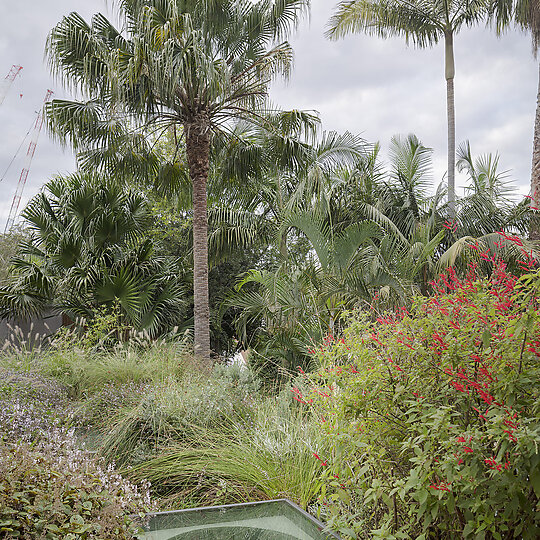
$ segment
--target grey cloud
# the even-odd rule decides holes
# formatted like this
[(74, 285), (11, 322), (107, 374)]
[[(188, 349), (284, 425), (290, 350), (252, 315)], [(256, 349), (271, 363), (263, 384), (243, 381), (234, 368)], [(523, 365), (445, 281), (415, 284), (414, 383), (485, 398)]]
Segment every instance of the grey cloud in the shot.
[[(23, 2), (14, 2), (3, 11), (0, 25), (0, 79), (6, 75), (12, 64), (23, 65), (23, 70), (12, 86), (0, 110), (0, 171), (4, 171), (7, 165), (16, 152), (28, 129), (36, 119), (36, 113), (41, 107), (47, 89), (52, 88), (55, 92), (54, 97), (62, 97), (66, 95), (60, 84), (51, 77), (44, 58), (45, 41), (50, 29), (65, 15), (72, 11), (77, 11), (87, 19), (95, 12), (105, 9), (102, 1), (66, 0), (57, 0), (47, 3), (36, 0), (28, 0)], [(58, 173), (74, 170), (75, 164), (73, 156), (69, 150), (65, 151), (50, 139), (44, 126), (40, 136), (19, 209), (23, 208), (26, 203), (50, 177)], [(29, 141), (27, 140), (5, 179), (0, 184), (0, 232), (7, 218), (23, 163), (23, 158)]]
[[(311, 23), (305, 22), (291, 41), (295, 49), (295, 68), (288, 83), (274, 83), (272, 100), (284, 107), (317, 110), (321, 113), (324, 128), (360, 133), (369, 141), (381, 140), (385, 152), (391, 136), (397, 133), (415, 132), (426, 145), (434, 148), (435, 184), (444, 176), (446, 168), (446, 111), (442, 45), (423, 51), (406, 46), (402, 39), (385, 39), (355, 35), (332, 43), (324, 37), (327, 22), (337, 2), (312, 0)], [(463, 29), (456, 39), (456, 97), (458, 141), (470, 139), (474, 153), (501, 152), (501, 169), (511, 169), (522, 193), (528, 189), (533, 123), (536, 100), (538, 68), (532, 57), (529, 36), (510, 31), (501, 38), (496, 38), (488, 28)], [(75, 10), (88, 20), (94, 12), (107, 12), (105, 1), (97, 0), (57, 0), (47, 3), (36, 0), (25, 0), (4, 9), (0, 25), (0, 77), (4, 77), (13, 63), (24, 65), (23, 75), (16, 83), (0, 110), (0, 174), (12, 157), (41, 104), (46, 89), (51, 86), (59, 97), (65, 95), (58, 83), (52, 80), (42, 57), (47, 33), (65, 14)], [(74, 157), (52, 142), (44, 130), (41, 135), (26, 188), (23, 202), (36, 193), (46, 180), (56, 173), (74, 170)], [(7, 216), (20, 170), (20, 161), (15, 163), (8, 176), (0, 185), (0, 228)]]
[[(429, 146), (434, 148), (436, 178), (442, 178), (446, 170), (446, 90), (443, 72), (443, 45), (424, 50), (408, 47), (398, 38), (386, 40), (365, 36), (349, 36), (337, 42), (330, 43), (323, 37), (326, 21), (333, 8), (321, 0), (313, 2), (314, 13), (309, 30), (302, 29), (294, 41), (297, 67), (288, 85), (276, 85), (277, 100), (292, 108), (296, 102), (320, 111), (325, 128), (362, 132), (367, 139), (382, 141), (384, 150), (392, 134), (414, 132)], [(501, 168), (511, 169), (522, 193), (528, 191), (530, 152), (537, 85), (538, 68), (532, 57), (529, 36), (516, 32), (510, 32), (498, 39), (489, 28), (464, 29), (456, 38), (456, 84), (457, 141), (469, 139), (474, 153), (501, 152)]]

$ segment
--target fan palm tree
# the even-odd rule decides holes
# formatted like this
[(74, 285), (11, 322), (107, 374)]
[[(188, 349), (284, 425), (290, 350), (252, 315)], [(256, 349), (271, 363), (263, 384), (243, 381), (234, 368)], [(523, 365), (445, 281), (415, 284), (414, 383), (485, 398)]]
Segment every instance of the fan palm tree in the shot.
[(44, 192), (33, 198), (22, 213), (29, 234), (21, 245), (20, 256), (13, 261), (11, 282), (0, 290), (0, 316), (28, 318), (50, 309), (69, 316), (73, 320), (79, 317), (90, 319), (98, 307), (117, 305), (124, 322), (135, 329), (148, 331), (153, 337), (180, 323), (185, 311), (183, 286), (178, 277), (178, 268), (172, 259), (155, 255), (151, 241), (145, 237), (151, 225), (152, 216), (149, 206), (143, 197), (110, 180), (86, 175), (76, 174), (69, 177), (60, 177), (48, 183)]
[[(62, 75), (67, 83), (85, 93), (90, 98), (84, 103), (52, 102), (48, 109), (49, 122), (63, 140), (70, 140), (77, 149), (85, 149), (89, 144), (114, 139), (118, 117), (128, 116), (134, 124), (153, 125), (157, 131), (173, 128), (184, 140), (189, 172), (193, 188), (194, 344), (196, 357), (209, 360), (210, 353), (208, 279), (207, 208), (207, 184), (212, 133), (229, 130), (231, 118), (261, 119), (270, 82), (278, 74), (287, 75), (291, 64), (292, 52), (288, 43), (282, 40), (297, 23), (310, 0), (225, 0), (218, 2), (206, 0), (121, 0), (118, 4), (125, 26), (125, 32), (118, 31), (102, 14), (95, 15), (90, 26), (76, 12), (66, 16), (50, 33), (47, 47), (53, 70)], [(105, 122), (87, 122), (95, 118), (96, 111), (105, 111)]]
[(364, 31), (371, 35), (377, 35), (381, 37), (400, 36), (404, 37), (407, 43), (411, 42), (419, 48), (431, 47), (443, 39), (445, 46), (445, 75), (447, 86), (448, 159), (448, 202), (450, 218), (455, 218), (455, 120), (454, 87), (455, 66), (454, 57), (454, 37), (464, 25), (472, 26), (488, 16), (489, 0), (472, 0), (461, 2), (450, 0), (347, 0), (339, 3), (337, 10), (330, 22), (329, 37), (336, 39), (352, 32)]

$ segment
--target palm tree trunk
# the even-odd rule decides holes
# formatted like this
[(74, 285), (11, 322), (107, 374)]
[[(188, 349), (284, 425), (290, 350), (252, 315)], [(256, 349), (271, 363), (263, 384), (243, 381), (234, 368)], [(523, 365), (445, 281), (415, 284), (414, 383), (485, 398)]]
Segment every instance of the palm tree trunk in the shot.
[[(282, 263), (286, 264), (288, 259), (287, 236), (287, 229), (280, 233), (279, 243), (279, 247), (280, 255), (282, 259)], [(284, 207), (282, 188), (280, 177), (280, 172), (276, 172), (276, 187), (277, 191), (278, 201), (280, 216), (283, 215)]]
[[(536, 116), (535, 121), (533, 145), (532, 167), (531, 176), (531, 188), (532, 206), (536, 208), (540, 208), (540, 62), (539, 65), (539, 82), (537, 98)], [(536, 241), (540, 241), (540, 212), (536, 210), (533, 210), (530, 227), (529, 235), (531, 240)]]
[(287, 232), (283, 232), (280, 236), (280, 247), (279, 245), (280, 255), (283, 263), (287, 263), (288, 256), (287, 237)]
[(453, 33), (449, 31), (445, 33), (445, 74), (447, 85), (447, 111), (448, 133), (448, 206), (450, 219), (455, 219), (456, 215), (455, 206), (455, 115), (454, 92), (454, 81), (455, 71), (453, 41)]
[(208, 249), (207, 216), (207, 185), (209, 166), (210, 132), (208, 123), (204, 118), (185, 125), (187, 159), (193, 187), (193, 250), (194, 272), (194, 353), (197, 358), (207, 363), (210, 363), (210, 326), (208, 280)]

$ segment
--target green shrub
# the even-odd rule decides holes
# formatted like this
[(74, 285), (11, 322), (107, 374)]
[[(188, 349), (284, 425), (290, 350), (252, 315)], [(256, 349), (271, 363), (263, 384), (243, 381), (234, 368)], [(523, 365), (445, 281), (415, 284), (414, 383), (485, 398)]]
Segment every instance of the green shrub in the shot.
[(335, 447), (332, 453), (318, 457), (325, 471), (326, 484), (322, 501), (326, 519), (345, 536), (379, 538), (518, 538), (531, 539), (540, 537), (540, 317), (537, 297), (498, 266), (490, 280), (478, 281), (471, 275), (461, 281), (451, 270), (436, 284), (437, 294), (430, 298), (418, 298), (410, 312), (380, 316), (376, 323), (358, 315), (352, 318), (342, 340), (329, 339), (318, 353), (323, 368), (309, 376), (301, 377), (294, 391), (297, 400), (315, 409)]
[(137, 530), (128, 515), (150, 510), (150, 501), (146, 487), (141, 491), (135, 486), (103, 465), (89, 454), (78, 450), (69, 434), (59, 431), (36, 444), (0, 442), (0, 538), (81, 540), (100, 539), (132, 539)]

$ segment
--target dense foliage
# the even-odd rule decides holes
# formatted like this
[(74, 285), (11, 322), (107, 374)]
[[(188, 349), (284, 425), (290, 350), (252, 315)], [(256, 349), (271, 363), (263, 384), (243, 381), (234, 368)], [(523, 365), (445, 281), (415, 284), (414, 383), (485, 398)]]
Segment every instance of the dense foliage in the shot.
[(69, 398), (69, 390), (62, 382), (42, 372), (20, 369), (21, 354), (12, 356), (13, 366), (6, 368), (5, 357), (0, 370), (0, 506), (0, 538), (83, 540), (111, 538), (131, 539), (138, 528), (128, 516), (152, 509), (147, 486), (138, 487), (119, 475), (112, 466), (81, 447), (81, 441), (69, 427), (75, 419), (75, 408)]
[(18, 257), (14, 259), (10, 283), (0, 291), (1, 312), (5, 316), (31, 317), (51, 309), (64, 314), (73, 320), (82, 317), (88, 320), (105, 307), (110, 311), (116, 306), (123, 324), (156, 335), (169, 330), (185, 318), (184, 290), (182, 281), (178, 279), (180, 270), (174, 259), (164, 256), (156, 256), (154, 244), (147, 236), (151, 226), (151, 211), (147, 200), (139, 193), (113, 180), (85, 174), (76, 174), (69, 177), (60, 177), (48, 183), (44, 192), (34, 197), (23, 212), (28, 234), (22, 243)]
[(353, 316), (341, 340), (331, 339), (316, 353), (323, 367), (301, 381), (305, 389), (293, 388), (297, 400), (315, 408), (335, 446), (329, 455), (318, 456), (328, 483), (323, 500), (332, 524), (345, 535), (382, 538), (456, 538), (536, 538), (540, 532), (539, 512), (540, 490), (540, 425), (539, 421), (540, 319), (537, 312), (539, 273), (530, 274), (518, 281), (499, 263), (489, 279), (478, 279), (474, 266), (463, 280), (450, 270), (441, 276), (434, 285), (437, 294), (428, 298), (418, 297), (410, 311), (383, 314), (374, 322), (362, 315)]
[(136, 487), (99, 462), (95, 457), (78, 449), (75, 441), (64, 435), (57, 434), (46, 441), (35, 445), (0, 442), (0, 538), (83, 540), (113, 538), (131, 540), (138, 528), (127, 516), (151, 509), (149, 497), (140, 493)]
[[(268, 105), (267, 92), (274, 76), (289, 73), (293, 53), (285, 39), (309, 5), (309, 0), (213, 1), (123, 0), (117, 4), (121, 31), (99, 14), (88, 24), (75, 12), (63, 18), (50, 33), (47, 50), (52, 68), (83, 96), (81, 101), (56, 100), (46, 105), (46, 119), (55, 136), (76, 150), (79, 172), (51, 180), (23, 211), (23, 230), (2, 237), (0, 244), (0, 318), (34, 318), (51, 311), (64, 315), (65, 328), (39, 347), (18, 329), (0, 351), (0, 538), (131, 539), (136, 529), (128, 515), (154, 509), (182, 508), (287, 497), (318, 515), (345, 538), (533, 539), (540, 536), (540, 275), (536, 245), (524, 236), (537, 233), (537, 192), (517, 202), (496, 154), (474, 157), (468, 141), (453, 151), (453, 33), (492, 14), (502, 29), (513, 17), (536, 36), (537, 14), (529, 0), (451, 4), (437, 0), (416, 1), (405, 7), (373, 0), (341, 2), (333, 22), (334, 37), (358, 28), (382, 35), (398, 34), (423, 47), (445, 37), (450, 141), (448, 181), (434, 187), (432, 151), (413, 135), (392, 137), (387, 163), (381, 160), (379, 144), (370, 144), (354, 133), (320, 132), (318, 116), (306, 111), (277, 111)], [(454, 165), (469, 178), (462, 197), (455, 198)], [(227, 360), (209, 363), (210, 349)]]
[[(305, 506), (314, 501), (323, 484), (317, 462), (312, 459), (312, 451), (327, 453), (330, 448), (317, 424), (297, 409), (288, 391), (268, 395), (261, 388), (261, 383), (248, 369), (238, 366), (215, 366), (210, 374), (192, 360), (178, 344), (134, 341), (118, 345), (114, 351), (96, 349), (95, 340), (86, 340), (74, 335), (71, 341), (64, 337), (52, 348), (40, 351), (6, 350), (0, 359), (3, 401), (0, 416), (0, 428), (9, 443), (40, 433), (65, 433), (65, 425), (76, 427), (76, 438), (70, 441), (82, 447), (87, 445), (108, 461), (123, 467), (122, 474), (143, 485), (147, 480), (152, 480), (152, 492), (161, 509), (177, 508), (287, 497)], [(17, 475), (11, 469), (6, 475), (10, 481)], [(91, 486), (85, 484), (84, 493), (90, 493)], [(59, 444), (58, 454), (63, 455), (63, 444)], [(51, 450), (49, 458), (53, 459), (57, 452)]]
[[(64, 336), (49, 350), (6, 352), (2, 357), (5, 405), (0, 416), (4, 437), (10, 440), (41, 430), (61, 433), (65, 422), (78, 426), (78, 444), (90, 444), (108, 461), (118, 462), (131, 480), (153, 482), (153, 494), (162, 509), (287, 497), (318, 514), (344, 537), (407, 538), (451, 537), (510, 538), (535, 538), (538, 534), (540, 463), (539, 389), (540, 325), (537, 312), (540, 274), (534, 270), (534, 260), (523, 251), (521, 264), (529, 273), (519, 280), (488, 252), (482, 254), (494, 270), (485, 278), (479, 265), (470, 265), (468, 274), (460, 279), (451, 268), (432, 284), (434, 295), (416, 297), (411, 307), (378, 314), (378, 299), (374, 298), (369, 310), (357, 311), (339, 322), (344, 334), (330, 337), (308, 350), (315, 372), (299, 375), (292, 385), (276, 392), (268, 389), (244, 366), (216, 366), (211, 374), (204, 371), (186, 355), (186, 349), (174, 343), (135, 340), (108, 351), (94, 334), (108, 331), (99, 326), (86, 337)], [(81, 504), (94, 494), (93, 487), (82, 482), (72, 510), (85, 509)], [(61, 443), (42, 464), (64, 455)], [(4, 474), (12, 486), (18, 477), (12, 469)], [(103, 502), (103, 511), (114, 508), (114, 497)], [(63, 419), (59, 421), (46, 410), (63, 411)], [(42, 451), (22, 445), (18, 453)], [(43, 488), (64, 497), (53, 485)], [(506, 235), (511, 245), (521, 240)], [(79, 518), (63, 525), (78, 526)]]
[[(431, 151), (413, 135), (392, 138), (389, 163), (381, 162), (378, 148), (361, 147), (358, 141), (340, 139), (335, 149), (327, 134), (322, 155), (333, 157), (330, 163), (321, 159), (305, 174), (284, 171), (280, 189), (288, 203), (278, 218), (280, 238), (288, 240), (285, 245), (302, 240), (308, 248), (296, 253), (292, 249), (272, 268), (251, 271), (239, 283), (237, 292), (230, 295), (226, 303), (238, 310), (237, 325), (238, 337), (255, 351), (252, 360), (274, 376), (280, 371), (291, 372), (299, 365), (305, 368), (311, 363), (307, 350), (329, 333), (339, 333), (341, 313), (345, 310), (368, 307), (376, 296), (378, 306), (389, 309), (410, 304), (413, 295), (432, 293), (431, 282), (443, 268), (452, 267), (464, 273), (468, 261), (478, 261), (487, 274), (492, 266), (479, 255), (489, 249), (508, 262), (511, 268), (520, 271), (518, 261), (521, 255), (516, 246), (497, 232), (506, 230), (523, 235), (528, 225), (528, 203), (512, 201), (506, 175), (498, 170), (498, 157), (490, 155), (474, 158), (468, 143), (460, 148), (458, 166), (470, 177), (465, 196), (457, 199), (458, 217), (450, 221), (442, 184), (434, 194), (430, 193), (432, 166)], [(285, 182), (289, 175), (301, 182)], [(259, 200), (256, 208), (265, 208), (265, 202)]]

